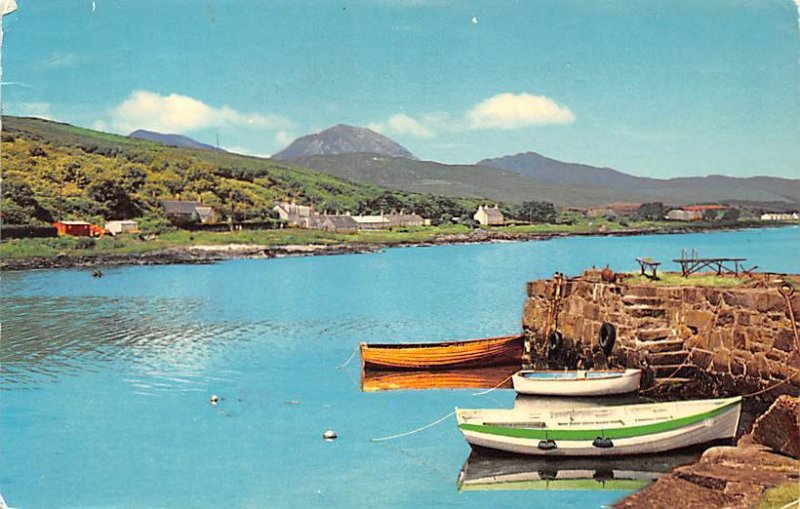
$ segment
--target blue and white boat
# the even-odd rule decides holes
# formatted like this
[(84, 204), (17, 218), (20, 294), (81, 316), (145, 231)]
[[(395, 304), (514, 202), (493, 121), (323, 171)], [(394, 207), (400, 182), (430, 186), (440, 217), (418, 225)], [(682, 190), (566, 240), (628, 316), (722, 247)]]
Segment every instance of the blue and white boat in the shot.
[(514, 389), (520, 394), (533, 395), (564, 396), (598, 396), (615, 395), (633, 392), (639, 388), (641, 379), (641, 369), (626, 369), (624, 370), (583, 370), (561, 371), (533, 370), (522, 370), (513, 375), (512, 380)]

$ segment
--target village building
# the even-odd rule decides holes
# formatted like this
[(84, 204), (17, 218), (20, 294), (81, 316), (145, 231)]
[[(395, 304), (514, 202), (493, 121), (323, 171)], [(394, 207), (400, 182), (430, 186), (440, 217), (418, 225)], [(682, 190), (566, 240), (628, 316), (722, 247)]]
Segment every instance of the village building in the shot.
[(640, 203), (617, 202), (613, 202), (607, 206), (616, 216), (629, 217), (635, 215), (639, 210), (642, 204)]
[(166, 200), (162, 200), (162, 205), (168, 218), (175, 220), (186, 222), (199, 222), (203, 224), (212, 223), (216, 221), (216, 212), (212, 207), (204, 205), (200, 202), (194, 201)]
[(504, 217), (502, 213), (495, 204), (493, 207), (481, 205), (473, 216), (472, 218), (482, 225), (495, 226), (504, 224)]
[(417, 214), (406, 214), (401, 212), (400, 214), (391, 214), (386, 216), (390, 224), (390, 227), (403, 227), (424, 226), (426, 220), (421, 216)]
[(702, 212), (698, 211), (694, 211), (681, 209), (674, 209), (669, 211), (666, 215), (666, 220), (679, 221), (693, 221), (702, 219)]
[(60, 221), (53, 224), (57, 231), (59, 236), (63, 236), (67, 235), (72, 236), (87, 237), (92, 236), (92, 224), (85, 221)]
[(587, 209), (586, 213), (586, 217), (590, 218), (594, 218), (601, 217), (611, 219), (615, 218), (619, 215), (615, 211), (610, 208), (606, 207), (596, 207)]
[(760, 216), (761, 221), (796, 221), (800, 220), (800, 215), (796, 212), (792, 213), (765, 213)]
[(320, 217), (317, 225), (317, 229), (331, 232), (342, 233), (356, 233), (359, 227), (358, 223), (350, 216), (346, 215), (324, 215)]
[(366, 230), (372, 230), (387, 229), (391, 227), (390, 220), (382, 214), (380, 215), (371, 215), (351, 216), (353, 220), (357, 223), (359, 229)]
[(275, 205), (272, 210), (278, 214), (280, 219), (286, 222), (290, 226), (302, 228), (315, 228), (319, 218), (319, 214), (315, 211), (313, 206), (297, 205), (295, 201), (289, 202), (285, 201)]
[(110, 234), (115, 235), (121, 233), (133, 233), (138, 231), (138, 223), (133, 220), (113, 220), (105, 223), (105, 228)]

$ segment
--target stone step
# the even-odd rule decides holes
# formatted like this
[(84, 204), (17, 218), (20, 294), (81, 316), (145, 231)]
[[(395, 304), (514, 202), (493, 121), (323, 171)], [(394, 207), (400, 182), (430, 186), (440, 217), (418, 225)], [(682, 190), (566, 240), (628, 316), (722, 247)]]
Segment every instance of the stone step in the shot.
[(624, 295), (621, 300), (626, 305), (640, 305), (659, 306), (663, 303), (662, 299), (656, 297), (633, 295)]
[(636, 346), (650, 353), (673, 352), (683, 350), (684, 344), (683, 340), (677, 339), (672, 340), (650, 341), (637, 341)]
[(627, 287), (623, 290), (626, 297), (627, 296), (655, 297), (657, 294), (657, 288), (653, 287), (641, 286), (630, 286), (632, 287)]
[(672, 377), (676, 377), (691, 378), (698, 368), (692, 365), (686, 365), (679, 364), (675, 365), (664, 365), (652, 366), (656, 379)]
[(689, 356), (689, 351), (683, 350), (679, 350), (677, 351), (671, 351), (652, 353), (648, 356), (649, 361), (651, 366), (681, 365)]
[(628, 307), (628, 312), (634, 317), (640, 318), (651, 317), (659, 317), (659, 318), (667, 316), (667, 311), (665, 308), (642, 305), (636, 305)]
[(667, 338), (671, 336), (672, 332), (671, 328), (660, 327), (662, 328), (656, 328), (638, 329), (636, 332), (636, 337), (641, 341), (653, 341), (662, 340)]

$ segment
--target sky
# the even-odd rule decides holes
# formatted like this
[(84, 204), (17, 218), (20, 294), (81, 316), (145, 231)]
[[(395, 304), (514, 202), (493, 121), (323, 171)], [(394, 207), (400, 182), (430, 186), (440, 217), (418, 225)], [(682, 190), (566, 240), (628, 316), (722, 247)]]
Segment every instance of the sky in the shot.
[(232, 151), (257, 155), (276, 154), (296, 137), (341, 123), (369, 127), (401, 143), (421, 159), (470, 164), (484, 158), (533, 151), (559, 160), (611, 167), (631, 174), (662, 178), (714, 174), (738, 176), (769, 175), (800, 179), (800, 0), (335, 0), (134, 0), (18, 0), (19, 9), (4, 18), (2, 107), (6, 114), (37, 116), (124, 135), (139, 128), (186, 135), (203, 142), (220, 145)]

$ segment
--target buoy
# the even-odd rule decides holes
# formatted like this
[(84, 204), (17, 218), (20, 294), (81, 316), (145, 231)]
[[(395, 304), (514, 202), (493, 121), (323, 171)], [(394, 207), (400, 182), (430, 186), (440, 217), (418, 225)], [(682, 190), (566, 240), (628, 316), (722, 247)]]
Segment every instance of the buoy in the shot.
[(210, 404), (213, 405), (217, 405), (219, 398), (217, 395), (213, 394), (210, 398)]
[(332, 430), (325, 430), (323, 434), (323, 438), (327, 441), (332, 441), (338, 438), (338, 436), (336, 432)]

